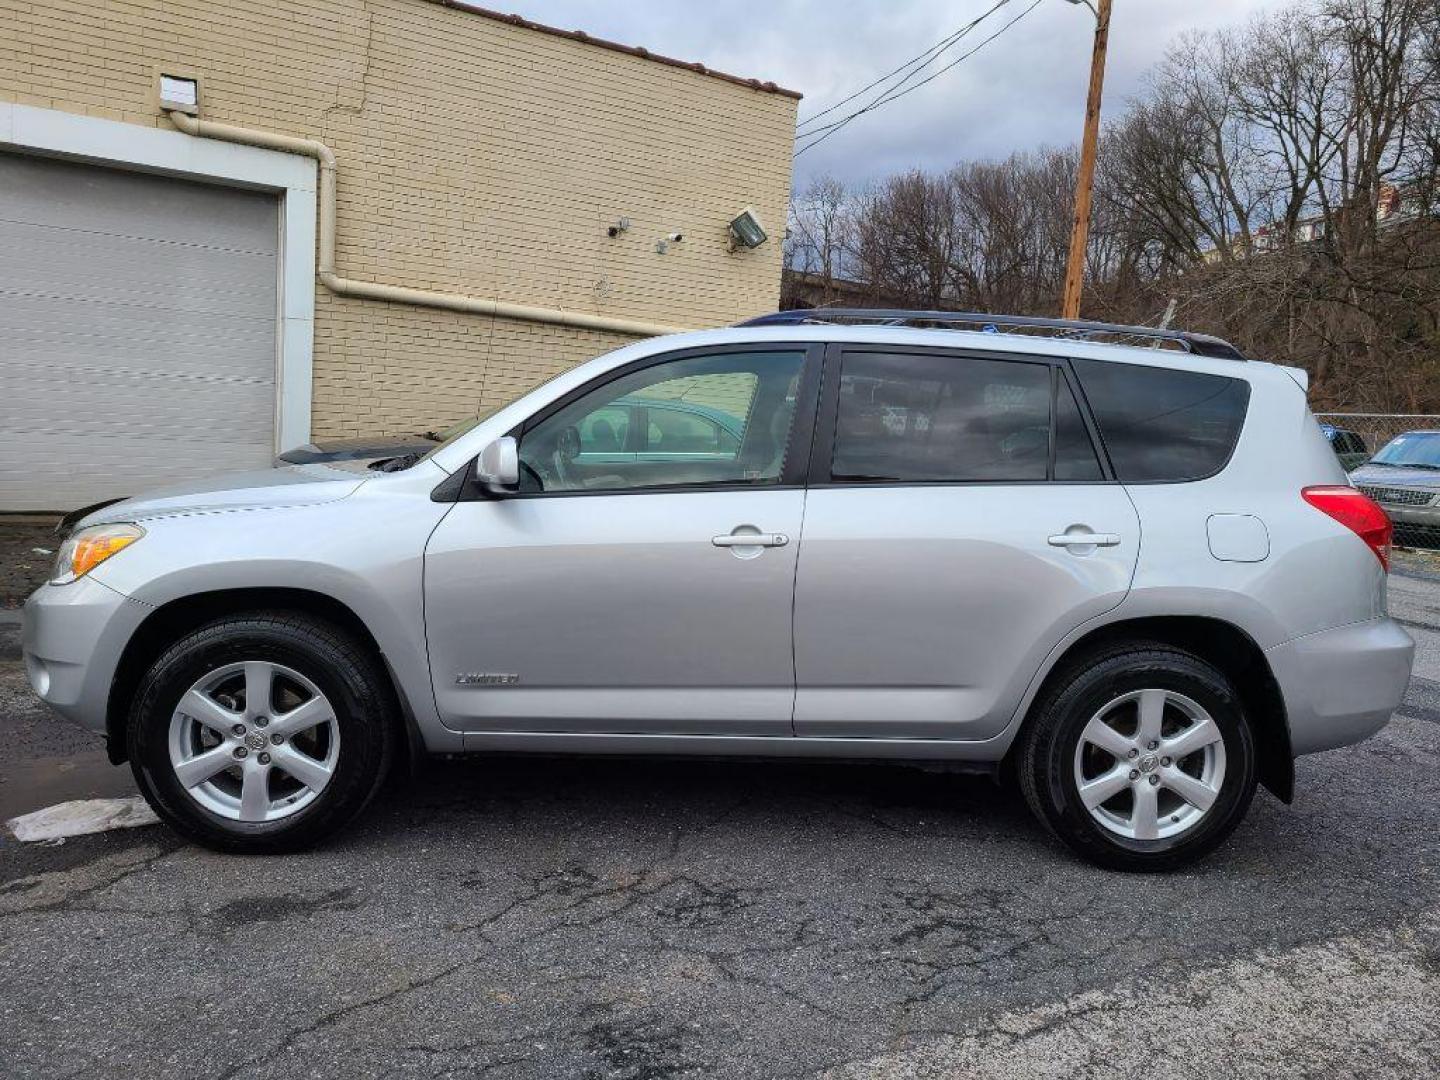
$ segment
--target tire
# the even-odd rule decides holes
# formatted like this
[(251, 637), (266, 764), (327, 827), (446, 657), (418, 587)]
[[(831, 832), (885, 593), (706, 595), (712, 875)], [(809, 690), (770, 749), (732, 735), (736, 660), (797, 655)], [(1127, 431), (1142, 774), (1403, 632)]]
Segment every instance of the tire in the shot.
[(292, 612), (257, 612), (222, 618), (185, 635), (157, 658), (140, 682), (128, 716), (128, 752), (139, 788), (159, 817), (187, 838), (218, 851), (261, 854), (293, 851), (316, 845), (352, 821), (380, 788), (395, 757), (400, 727), (394, 694), (376, 656), (334, 625)]
[[(1080, 856), (1101, 867), (1125, 871), (1165, 871), (1191, 865), (1218, 847), (1244, 819), (1258, 782), (1255, 740), (1238, 693), (1222, 672), (1192, 654), (1150, 642), (1133, 642), (1106, 649), (1070, 666), (1036, 704), (1021, 738), (1016, 766), (1022, 789), (1033, 812), (1054, 834)], [(1143, 738), (1141, 714), (1154, 718), (1158, 701), (1162, 735), (1158, 740)], [(1202, 748), (1181, 754), (1204, 739)]]

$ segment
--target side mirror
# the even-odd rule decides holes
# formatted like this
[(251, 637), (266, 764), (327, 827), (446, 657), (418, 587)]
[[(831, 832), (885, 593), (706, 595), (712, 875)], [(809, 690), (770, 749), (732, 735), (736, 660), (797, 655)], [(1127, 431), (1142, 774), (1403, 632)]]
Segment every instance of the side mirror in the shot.
[(518, 446), (516, 438), (504, 436), (487, 445), (482, 451), (477, 461), (476, 480), (487, 493), (498, 495), (515, 491), (519, 484), (519, 469)]

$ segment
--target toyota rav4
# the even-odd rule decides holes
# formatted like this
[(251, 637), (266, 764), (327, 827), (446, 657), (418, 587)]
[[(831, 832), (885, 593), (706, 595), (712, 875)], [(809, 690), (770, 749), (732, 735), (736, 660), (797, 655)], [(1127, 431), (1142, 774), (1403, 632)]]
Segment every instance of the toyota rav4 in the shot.
[(1242, 820), (1258, 783), (1289, 802), (1295, 757), (1363, 740), (1385, 724), (1407, 688), (1414, 644), (1385, 611), (1390, 521), (1346, 476), (1307, 406), (1304, 373), (1247, 359), (1218, 338), (1149, 329), (925, 312), (785, 312), (738, 327), (643, 341), (571, 369), (418, 456), (291, 466), (113, 504), (81, 521), (24, 613), (23, 652), (33, 689), (60, 712), (103, 734), (163, 820), (197, 842), (232, 851), (277, 851), (317, 842), (356, 816), (400, 757), (428, 752), (743, 755), (949, 761), (1014, 777), (1041, 822), (1081, 855), (1109, 867), (1150, 870), (1184, 864), (1215, 848)]

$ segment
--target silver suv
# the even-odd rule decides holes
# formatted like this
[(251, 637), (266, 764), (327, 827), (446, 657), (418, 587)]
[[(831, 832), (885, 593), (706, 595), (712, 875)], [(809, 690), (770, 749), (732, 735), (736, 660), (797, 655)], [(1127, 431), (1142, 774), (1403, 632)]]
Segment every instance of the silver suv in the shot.
[(354, 818), (401, 755), (465, 752), (754, 755), (945, 760), (1014, 776), (1040, 820), (1082, 856), (1112, 868), (1155, 869), (1185, 864), (1217, 846), (1244, 816), (1258, 782), (1289, 802), (1295, 756), (1354, 743), (1384, 726), (1407, 687), (1414, 644), (1385, 612), (1390, 522), (1346, 477), (1307, 407), (1303, 372), (1251, 361), (1213, 337), (1132, 328), (912, 312), (815, 312), (773, 315), (739, 327), (643, 341), (572, 369), (486, 416), (420, 458), (286, 467), (119, 503), (88, 516), (64, 546), (54, 578), (27, 601), (22, 645), (30, 681), (41, 699), (107, 738), (114, 762), (129, 761), (146, 799), (180, 833), (218, 849), (273, 852), (315, 842)]

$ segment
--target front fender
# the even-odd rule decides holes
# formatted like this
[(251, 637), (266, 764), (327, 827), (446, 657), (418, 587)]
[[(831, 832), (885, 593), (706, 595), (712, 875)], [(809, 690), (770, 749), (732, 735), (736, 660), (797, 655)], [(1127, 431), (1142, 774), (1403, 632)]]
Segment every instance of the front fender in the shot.
[(423, 610), (423, 562), (427, 538), (450, 507), (409, 491), (369, 484), (364, 494), (322, 505), (199, 513), (145, 520), (146, 537), (92, 571), (93, 577), (110, 588), (153, 609), (203, 593), (251, 589), (293, 589), (322, 594), (347, 607), (365, 625), (382, 651), (414, 720), (427, 737), (440, 727), (429, 676)]

